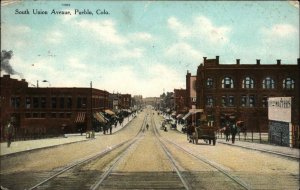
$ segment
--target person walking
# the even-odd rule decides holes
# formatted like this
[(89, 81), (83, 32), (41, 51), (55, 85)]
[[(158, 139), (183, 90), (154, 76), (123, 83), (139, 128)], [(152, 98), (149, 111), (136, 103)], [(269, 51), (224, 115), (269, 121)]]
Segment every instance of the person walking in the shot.
[(148, 123), (146, 126), (146, 127), (148, 131), (149, 126)]
[(234, 123), (231, 125), (230, 132), (231, 130), (231, 134), (232, 138), (231, 136), (232, 140), (232, 144), (236, 143), (235, 142), (235, 137), (237, 133), (237, 127)]
[(110, 123), (109, 130), (110, 130), (110, 134), (112, 134), (112, 125)]
[(7, 147), (10, 147), (11, 144), (14, 131), (14, 127), (12, 123), (13, 122), (8, 122), (6, 129), (6, 133), (7, 143)]
[(229, 140), (230, 131), (230, 127), (228, 123), (227, 123), (225, 127), (225, 129), (224, 133), (226, 138), (226, 142), (230, 141)]

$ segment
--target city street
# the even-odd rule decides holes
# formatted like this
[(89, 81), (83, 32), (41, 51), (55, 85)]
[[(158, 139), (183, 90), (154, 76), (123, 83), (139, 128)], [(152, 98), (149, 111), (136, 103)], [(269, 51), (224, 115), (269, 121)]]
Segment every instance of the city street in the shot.
[[(146, 109), (128, 124), (125, 128), (114, 134), (100, 136), (93, 140), (84, 141), (51, 148), (43, 149), (29, 153), (16, 154), (10, 157), (1, 157), (1, 186), (11, 189), (26, 189), (33, 186), (66, 167), (107, 149), (111, 149), (116, 145), (136, 137), (137, 141), (127, 148), (123, 145), (100, 159), (90, 166), (83, 166), (75, 176), (80, 176), (80, 183), (76, 186), (89, 189), (87, 183), (96, 183), (91, 179), (85, 181), (86, 175), (81, 176), (82, 171), (87, 172), (93, 172), (93, 177), (97, 178), (107, 171), (110, 166), (114, 165), (98, 188), (103, 189), (129, 189), (133, 188), (140, 189), (160, 189), (164, 188), (169, 189), (299, 189), (299, 164), (298, 160), (289, 159), (270, 154), (218, 143), (216, 146), (208, 145), (200, 140), (198, 146), (187, 141), (186, 135), (174, 130), (160, 131), (160, 124), (163, 118), (152, 110)], [(59, 189), (70, 189), (69, 184), (75, 185), (74, 176), (68, 178), (69, 174), (56, 177), (56, 180), (60, 179), (60, 183), (51, 183), (60, 185)], [(110, 162), (124, 151), (126, 151), (115, 165)], [(57, 186), (44, 185), (44, 189), (52, 189)], [(144, 128), (149, 123), (149, 129)], [(68, 183), (71, 178), (73, 183)]]

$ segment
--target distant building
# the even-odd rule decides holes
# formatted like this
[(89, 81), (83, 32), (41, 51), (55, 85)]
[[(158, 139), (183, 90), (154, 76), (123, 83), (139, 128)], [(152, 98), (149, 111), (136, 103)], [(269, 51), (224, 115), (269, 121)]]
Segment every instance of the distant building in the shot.
[(108, 108), (108, 92), (102, 90), (91, 88), (36, 88), (28, 87), (28, 84), (25, 80), (19, 81), (11, 79), (9, 75), (4, 75), (1, 79), (1, 137), (3, 137), (3, 129), (9, 119), (13, 117), (15, 121), (15, 130), (19, 136), (26, 135), (58, 134), (76, 132), (80, 130), (91, 130), (99, 122), (101, 122), (101, 118), (97, 117), (97, 112), (103, 111)]
[(131, 102), (132, 102), (131, 98), (131, 94), (121, 94), (119, 97), (119, 101), (120, 109), (131, 109)]
[(248, 131), (268, 131), (268, 122), (267, 101), (268, 97), (292, 97), (292, 122), (294, 130), (299, 130), (299, 100), (300, 96), (299, 92), (300, 84), (299, 76), (300, 72), (299, 70), (300, 66), (299, 61), (295, 65), (287, 64), (281, 64), (281, 60), (277, 60), (276, 64), (269, 65), (261, 64), (259, 59), (255, 64), (241, 64), (238, 58), (235, 64), (219, 64), (219, 55), (214, 59), (208, 59), (204, 57), (203, 62), (198, 66), (197, 75), (197, 108), (204, 109), (205, 113), (208, 114), (210, 120), (219, 128), (224, 126), (226, 122), (234, 122), (238, 120), (245, 121)]
[(176, 111), (176, 115), (181, 114), (188, 112), (189, 109), (187, 108), (185, 103), (186, 101), (186, 89), (174, 89), (174, 110)]
[(143, 96), (141, 95), (135, 95), (134, 97), (133, 95), (132, 102), (132, 106), (136, 109), (140, 109), (143, 105)]
[(196, 108), (196, 97), (197, 99), (196, 90), (196, 82), (197, 76), (192, 76), (190, 72), (187, 72), (186, 79), (186, 100), (185, 104), (188, 109)]

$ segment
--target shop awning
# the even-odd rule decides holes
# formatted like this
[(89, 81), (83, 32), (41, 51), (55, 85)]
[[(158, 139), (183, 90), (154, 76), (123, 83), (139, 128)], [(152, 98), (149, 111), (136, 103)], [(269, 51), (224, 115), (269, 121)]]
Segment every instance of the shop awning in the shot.
[(188, 113), (183, 117), (183, 120), (187, 119), (190, 115), (197, 113), (203, 113), (203, 109), (190, 109)]
[(107, 123), (106, 119), (104, 118), (105, 117), (100, 114), (101, 113), (95, 112), (93, 115), (96, 120), (102, 123)]
[(106, 109), (105, 112), (106, 113), (110, 115), (114, 115), (116, 114), (112, 111), (108, 109)]
[(85, 112), (79, 112), (78, 111), (77, 116), (75, 119), (75, 123), (84, 123), (85, 122), (85, 118), (86, 114)]

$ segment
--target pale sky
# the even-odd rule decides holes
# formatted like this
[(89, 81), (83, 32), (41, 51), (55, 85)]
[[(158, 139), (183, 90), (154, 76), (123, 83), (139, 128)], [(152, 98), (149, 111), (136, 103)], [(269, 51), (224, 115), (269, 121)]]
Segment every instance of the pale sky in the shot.
[[(1, 50), (11, 50), (15, 53), (10, 62), (10, 66), (31, 84), (44, 80), (49, 81), (52, 87), (89, 87), (92, 80), (93, 87), (111, 92), (128, 93), (135, 95), (143, 95), (143, 97), (158, 96), (165, 91), (172, 91), (176, 88), (185, 88), (185, 76), (188, 70), (195, 76), (199, 64), (203, 62), (203, 57), (214, 58), (219, 55), (221, 64), (234, 64), (236, 59), (241, 59), (241, 64), (255, 64), (257, 59), (261, 59), (261, 64), (276, 64), (276, 59), (281, 59), (283, 64), (296, 64), (299, 57), (299, 5), (286, 1), (192, 1), (133, 1), (129, 2), (115, 1), (22, 1), (10, 4), (1, 4)], [(75, 14), (75, 9), (92, 11), (93, 15)], [(57, 11), (69, 11), (71, 15), (59, 15), (51, 14), (53, 9)], [(33, 10), (49, 12), (45, 15), (33, 14)], [(97, 10), (104, 10), (110, 14), (96, 15)], [(48, 87), (49, 83), (40, 83), (40, 87)], [(20, 79), (20, 75), (11, 75), (12, 78)], [(27, 10), (30, 14), (16, 14)], [(6, 73), (2, 70), (1, 75)]]

